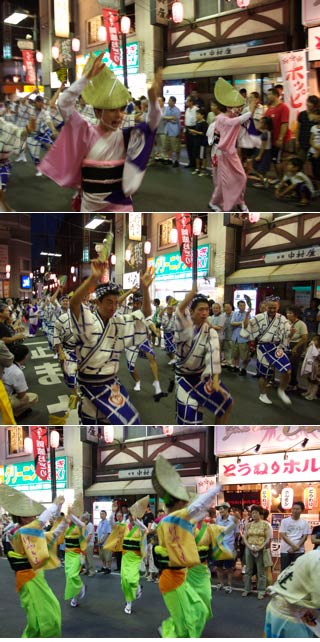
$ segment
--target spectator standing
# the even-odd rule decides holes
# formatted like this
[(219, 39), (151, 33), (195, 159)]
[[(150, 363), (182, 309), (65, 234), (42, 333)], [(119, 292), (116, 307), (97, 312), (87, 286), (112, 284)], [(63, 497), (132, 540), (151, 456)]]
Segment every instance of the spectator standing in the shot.
[(150, 505), (148, 505), (146, 509), (145, 513), (142, 518), (142, 520), (145, 526), (146, 526), (148, 530), (149, 528), (154, 521), (154, 514), (152, 513)]
[(225, 322), (226, 318), (224, 313), (222, 311), (221, 305), (218, 303), (213, 303), (212, 307), (213, 315), (208, 318), (208, 321), (210, 324), (216, 331), (218, 335), (220, 346), (220, 353), (221, 355), (221, 350), (224, 337), (224, 332)]
[(224, 303), (224, 337), (222, 343), (223, 358), (221, 366), (226, 366), (229, 370), (232, 366), (232, 335), (233, 329), (231, 325), (232, 317), (234, 309), (233, 305), (230, 303)]
[[(173, 165), (175, 167), (179, 167), (180, 151), (181, 147), (180, 138), (180, 131), (181, 127), (180, 122), (181, 113), (176, 104), (176, 97), (172, 96), (169, 98), (168, 105), (164, 111), (163, 120), (166, 121), (165, 131), (166, 137), (166, 152), (168, 156), (168, 163)], [(172, 156), (175, 152), (175, 160), (173, 163)]]
[(306, 323), (310, 340), (313, 336), (317, 334), (317, 330), (318, 322), (317, 323), (318, 308), (320, 301), (318, 298), (315, 297), (311, 299), (310, 306), (304, 309), (303, 314), (303, 321)]
[(198, 108), (204, 108), (204, 103), (203, 99), (199, 96), (198, 91), (197, 89), (192, 89), (191, 93), (191, 97), (192, 97), (195, 103)]
[(258, 595), (258, 600), (263, 599), (266, 588), (266, 579), (264, 561), (264, 549), (269, 543), (271, 536), (269, 525), (263, 518), (263, 508), (257, 505), (253, 505), (251, 511), (252, 521), (247, 523), (246, 530), (242, 535), (246, 548), (245, 554), (246, 566), (246, 571), (244, 577), (244, 590), (241, 596), (247, 597), (251, 591), (251, 583), (254, 567), (256, 566), (257, 585)]
[(95, 574), (95, 567), (93, 554), (94, 552), (95, 532), (93, 523), (90, 520), (90, 513), (86, 512), (82, 515), (81, 520), (86, 524), (84, 536), (85, 535), (87, 546), (85, 554), (85, 573), (87, 573), (88, 577), (93, 577)]
[[(320, 524), (319, 524), (312, 529), (311, 540), (312, 544), (314, 545), (314, 549), (320, 548)], [(320, 512), (319, 514), (319, 522), (320, 520)]]
[(198, 107), (195, 102), (195, 99), (190, 96), (186, 99), (185, 124), (185, 129), (186, 145), (189, 161), (188, 167), (194, 169), (196, 166), (194, 155), (193, 143), (194, 137), (190, 130), (195, 127), (197, 120), (196, 116), (198, 109)]
[(307, 376), (308, 382), (307, 390), (301, 394), (307, 399), (311, 401), (317, 399), (320, 382), (320, 336), (314, 336), (308, 347), (302, 364), (301, 371), (301, 376)]
[(108, 519), (107, 518), (107, 514), (105, 510), (100, 510), (100, 521), (97, 528), (97, 535), (99, 551), (99, 557), (102, 562), (102, 567), (96, 572), (102, 572), (106, 574), (111, 573), (111, 568), (112, 552), (107, 550), (103, 548), (111, 532), (111, 527)]
[(273, 122), (272, 133), (272, 158), (276, 171), (278, 179), (280, 179), (282, 175), (282, 157), (286, 143), (291, 139), (291, 132), (289, 128), (289, 108), (285, 103), (280, 100), (278, 92), (276, 88), (270, 88), (267, 93), (267, 97), (268, 107), (265, 113), (265, 117), (271, 117)]
[(252, 164), (254, 171), (262, 181), (262, 183), (254, 184), (255, 187), (260, 187), (262, 186), (267, 188), (269, 185), (267, 177), (267, 173), (270, 169), (272, 161), (272, 119), (268, 117), (261, 118), (259, 127), (261, 134), (261, 146), (254, 156)]
[(315, 123), (314, 114), (315, 110), (319, 107), (319, 98), (315, 95), (310, 95), (307, 99), (306, 106), (306, 110), (301, 111), (298, 115), (297, 121), (296, 140), (296, 150), (299, 155), (304, 161), (306, 160), (310, 145), (310, 141), (311, 129)]
[[(241, 336), (240, 333), (244, 319), (246, 318), (246, 304), (244, 300), (237, 301), (238, 310), (232, 313), (231, 326), (233, 328), (232, 337), (232, 371), (242, 376), (245, 376), (247, 372), (247, 368), (250, 357), (248, 339)], [(240, 370), (240, 364), (242, 361), (242, 366)]]
[(310, 130), (310, 146), (308, 156), (310, 159), (312, 167), (313, 177), (316, 183), (318, 191), (320, 184), (320, 109), (318, 108), (313, 111), (313, 118), (314, 122)]
[(280, 550), (281, 562), (281, 572), (299, 557), (304, 554), (305, 550), (304, 545), (309, 533), (309, 526), (307, 522), (300, 517), (305, 508), (304, 503), (299, 501), (293, 503), (292, 513), (291, 517), (286, 518), (282, 520), (279, 531), (281, 540)]
[(206, 176), (206, 150), (208, 142), (206, 134), (208, 127), (207, 123), (205, 119), (206, 113), (204, 108), (199, 108), (196, 113), (196, 123), (194, 127), (189, 129), (189, 131), (193, 137), (193, 158), (195, 159), (196, 169), (191, 173), (201, 176)]
[[(215, 561), (218, 579), (217, 590), (224, 588), (225, 592), (229, 594), (232, 592), (232, 580), (236, 554), (235, 546), (236, 524), (234, 517), (230, 515), (231, 507), (229, 503), (225, 502), (216, 508), (219, 512), (216, 517), (216, 524), (226, 529), (228, 528), (228, 533), (224, 535), (223, 544), (231, 550), (234, 556), (234, 559)], [(227, 584), (224, 586), (224, 576), (226, 572), (227, 578)], [(233, 524), (235, 528), (229, 532), (229, 528)]]
[(165, 129), (166, 123), (163, 118), (165, 109), (165, 101), (164, 97), (160, 96), (158, 100), (161, 112), (161, 118), (157, 129), (155, 142), (156, 150), (154, 158), (157, 161), (161, 161), (163, 162), (166, 158), (166, 138)]
[(291, 324), (290, 335), (290, 343), (289, 341), (290, 352), (289, 356), (291, 364), (291, 377), (289, 389), (294, 390), (298, 390), (298, 380), (297, 378), (301, 356), (306, 346), (308, 339), (308, 332), (307, 327), (304, 321), (302, 321), (300, 317), (301, 313), (300, 309), (296, 306), (291, 306), (287, 308), (286, 315)]

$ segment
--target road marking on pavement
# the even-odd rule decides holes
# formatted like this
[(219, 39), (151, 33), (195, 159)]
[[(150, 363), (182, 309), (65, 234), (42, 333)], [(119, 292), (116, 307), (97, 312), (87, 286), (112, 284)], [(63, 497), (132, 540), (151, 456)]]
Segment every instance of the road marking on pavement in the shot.
[(48, 345), (48, 343), (45, 339), (44, 341), (31, 341), (29, 342), (25, 341), (25, 344), (29, 346), (30, 345), (37, 345), (44, 344)]

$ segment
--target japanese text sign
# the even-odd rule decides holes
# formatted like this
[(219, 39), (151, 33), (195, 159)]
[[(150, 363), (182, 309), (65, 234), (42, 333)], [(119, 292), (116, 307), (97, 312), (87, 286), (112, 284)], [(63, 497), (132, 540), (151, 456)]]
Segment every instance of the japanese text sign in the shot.
[(150, 23), (153, 25), (167, 26), (169, 21), (168, 0), (150, 0)]
[(306, 101), (308, 92), (307, 73), (307, 63), (306, 50), (302, 50), (298, 51), (293, 51), (279, 54), (281, 69), (281, 75), (283, 80), (284, 90), (284, 99), (290, 110), (290, 126), (296, 123), (299, 112), (306, 109)]
[(35, 52), (32, 50), (22, 50), (22, 54), (23, 68), (25, 76), (26, 83), (32, 84), (32, 85), (36, 84), (36, 77), (35, 56)]
[[(48, 490), (51, 486), (51, 474), (50, 463), (48, 460), (48, 477), (45, 481), (37, 475), (34, 463), (35, 462), (30, 461), (4, 465), (4, 481), (7, 485), (12, 486), (22, 491), (27, 490)], [(57, 489), (63, 489), (68, 487), (67, 480), (67, 458), (64, 456), (60, 457), (56, 457), (56, 475)]]
[(307, 452), (300, 452), (288, 453), (288, 459), (284, 459), (278, 454), (271, 454), (241, 457), (239, 464), (236, 457), (230, 458), (223, 458), (219, 460), (219, 484), (242, 484), (282, 482), (318, 481), (320, 476), (320, 450), (312, 450)]
[(45, 480), (48, 478), (47, 453), (47, 448), (48, 444), (47, 437), (47, 427), (41, 426), (31, 426), (31, 434), (33, 445), (33, 449), (35, 465), (36, 473), (40, 479)]
[(260, 443), (262, 452), (285, 451), (306, 437), (309, 441), (305, 449), (312, 448), (320, 448), (320, 426), (299, 426), (295, 425), (279, 426), (251, 425), (252, 426), (243, 425), (239, 426), (235, 425), (219, 426), (215, 432), (215, 455), (237, 455), (254, 446)]
[(178, 241), (180, 249), (181, 257), (182, 261), (188, 268), (192, 268), (192, 261), (191, 222), (191, 214), (183, 213), (176, 213), (176, 226), (178, 234)]
[(110, 60), (114, 62), (119, 67), (121, 58), (120, 49), (120, 39), (119, 12), (116, 10), (108, 8), (103, 8), (102, 12), (103, 14), (104, 25), (106, 29), (106, 40), (108, 47), (110, 56)]
[[(192, 271), (191, 267), (188, 267), (183, 261), (179, 252), (173, 252), (175, 253), (166, 254), (155, 257), (155, 275), (158, 280), (182, 279), (191, 277)], [(209, 269), (210, 245), (198, 246), (198, 276), (207, 276)]]

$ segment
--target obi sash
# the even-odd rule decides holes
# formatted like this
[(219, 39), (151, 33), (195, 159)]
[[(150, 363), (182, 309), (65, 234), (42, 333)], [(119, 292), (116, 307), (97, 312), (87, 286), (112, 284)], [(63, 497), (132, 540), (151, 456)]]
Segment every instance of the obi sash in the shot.
[[(135, 524), (131, 530), (131, 531), (126, 534), (123, 540), (123, 546), (122, 544), (123, 551), (130, 551), (137, 552), (140, 554), (141, 545), (140, 536), (140, 532), (137, 526)], [(139, 535), (139, 539), (136, 538), (137, 533)]]
[(82, 187), (84, 191), (91, 194), (108, 193), (122, 190), (122, 181), (124, 165), (119, 163), (115, 166), (109, 165), (92, 165), (94, 164), (87, 165), (84, 160), (84, 163), (81, 168), (82, 182)]

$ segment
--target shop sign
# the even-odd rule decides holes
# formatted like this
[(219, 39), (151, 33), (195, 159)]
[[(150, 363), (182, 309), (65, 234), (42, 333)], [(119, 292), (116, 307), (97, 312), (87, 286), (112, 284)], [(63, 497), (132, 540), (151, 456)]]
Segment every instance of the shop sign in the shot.
[(54, 0), (54, 29), (56, 37), (69, 38), (69, 0)]
[[(27, 462), (21, 462), (13, 464), (4, 465), (4, 483), (17, 489), (22, 491), (33, 490), (47, 490), (51, 488), (51, 469), (49, 460), (48, 463), (48, 478), (44, 481), (37, 475), (34, 462), (32, 460)], [(57, 489), (64, 489), (68, 487), (67, 480), (67, 457), (63, 456), (59, 457), (56, 457), (56, 477)]]
[(142, 227), (142, 217), (140, 212), (131, 212), (129, 213), (128, 236), (129, 240), (141, 241)]
[(247, 44), (243, 43), (244, 44), (226, 46), (201, 50), (189, 51), (189, 60), (192, 61), (206, 60), (222, 58), (227, 58), (228, 56), (245, 55), (249, 48)]
[(148, 467), (146, 468), (126, 469), (118, 471), (118, 478), (121, 479), (132, 479), (151, 478), (153, 470), (153, 467)]
[(4, 466), (2, 465), (0, 465), (0, 484), (4, 483)]
[(35, 56), (35, 52), (32, 50), (22, 50), (22, 61), (23, 69), (25, 76), (26, 82), (31, 84), (35, 84), (36, 82)]
[(81, 426), (81, 441), (86, 442), (94, 443), (98, 444), (99, 442), (99, 429), (100, 427), (96, 425), (92, 425), (94, 426)]
[[(128, 75), (133, 74), (138, 74), (139, 70), (139, 44), (140, 43), (136, 42), (126, 44), (127, 61), (127, 65)], [(108, 49), (104, 51), (104, 55), (102, 61), (107, 64), (117, 77), (123, 75), (122, 52), (122, 47), (121, 49), (121, 61), (119, 66), (115, 65), (115, 63), (111, 60), (109, 51)], [(89, 54), (82, 55), (76, 56), (76, 73), (77, 79), (82, 77), (83, 70), (88, 58), (89, 58)], [(99, 51), (94, 51), (94, 53), (97, 57), (101, 52), (100, 49)]]
[(272, 513), (271, 518), (271, 526), (273, 530), (279, 530), (281, 525), (282, 520), (287, 517), (287, 515), (283, 513)]
[(4, 273), (5, 276), (6, 270), (6, 266), (8, 263), (8, 246), (6, 245), (0, 245), (0, 273)]
[(238, 455), (251, 447), (253, 452), (254, 447), (259, 443), (264, 451), (286, 451), (301, 440), (305, 438), (310, 439), (305, 449), (312, 448), (320, 448), (320, 427), (310, 426), (266, 426), (262, 425), (240, 426), (231, 425), (227, 426), (219, 426), (215, 432), (215, 455), (230, 455), (234, 454)]
[(124, 273), (123, 276), (123, 287), (126, 291), (126, 289), (130, 289), (135, 286), (139, 287), (140, 283), (140, 276), (139, 272), (133, 271), (134, 272)]
[(264, 258), (265, 264), (278, 263), (285, 263), (290, 262), (301, 261), (320, 257), (320, 246), (316, 245), (311, 247), (302, 248), (288, 251), (282, 251), (271, 253), (267, 253)]
[(294, 495), (294, 491), (292, 487), (286, 487), (282, 489), (281, 494), (281, 505), (284, 510), (289, 510), (291, 509), (293, 505)]
[(319, 26), (308, 29), (308, 57), (309, 61), (315, 61), (320, 60), (320, 31)]
[(191, 214), (187, 213), (176, 213), (176, 226), (178, 233), (178, 244), (180, 248), (181, 259), (189, 269), (192, 267), (192, 252), (191, 239), (192, 235), (191, 228)]
[(271, 454), (241, 457), (239, 464), (236, 457), (219, 459), (219, 483), (223, 485), (226, 484), (256, 484), (286, 482), (319, 481), (320, 475), (320, 450), (314, 450), (307, 452), (288, 453), (288, 459), (283, 459), (277, 454)]
[(308, 486), (304, 491), (304, 502), (306, 510), (310, 510), (319, 508), (318, 507), (318, 499), (317, 488), (313, 486)]
[(216, 486), (216, 476), (207, 476), (203, 477), (195, 477), (196, 487), (198, 495), (199, 494), (205, 493), (208, 491), (212, 488)]
[(306, 109), (306, 101), (308, 93), (307, 68), (307, 60), (306, 49), (298, 51), (293, 51), (279, 54), (281, 72), (284, 88), (284, 101), (290, 108), (289, 126), (292, 126), (296, 123), (299, 112)]
[[(163, 280), (180, 279), (191, 278), (192, 274), (192, 268), (187, 267), (183, 261), (179, 252), (175, 252), (155, 257), (155, 262), (154, 266), (155, 272), (155, 276), (158, 281)], [(210, 245), (198, 246), (198, 276), (207, 276), (209, 271)]]
[(103, 8), (102, 11), (105, 29), (106, 29), (106, 42), (108, 45), (110, 60), (118, 66), (120, 65), (120, 36), (119, 13), (117, 10), (110, 8)]
[(302, 0), (302, 25), (307, 26), (318, 24), (320, 24), (320, 19), (319, 2), (312, 0)]
[(280, 558), (280, 548), (281, 542), (277, 539), (272, 539), (271, 542), (270, 548), (271, 556), (274, 558)]
[(39, 426), (31, 426), (31, 434), (32, 440), (36, 475), (42, 480), (46, 480), (48, 477), (47, 452), (48, 444), (47, 427)]
[(272, 501), (271, 486), (270, 484), (264, 484), (261, 491), (260, 498), (260, 503), (263, 509), (270, 510), (271, 505)]
[(167, 26), (169, 22), (169, 13), (168, 0), (150, 0), (150, 24), (152, 25)]

